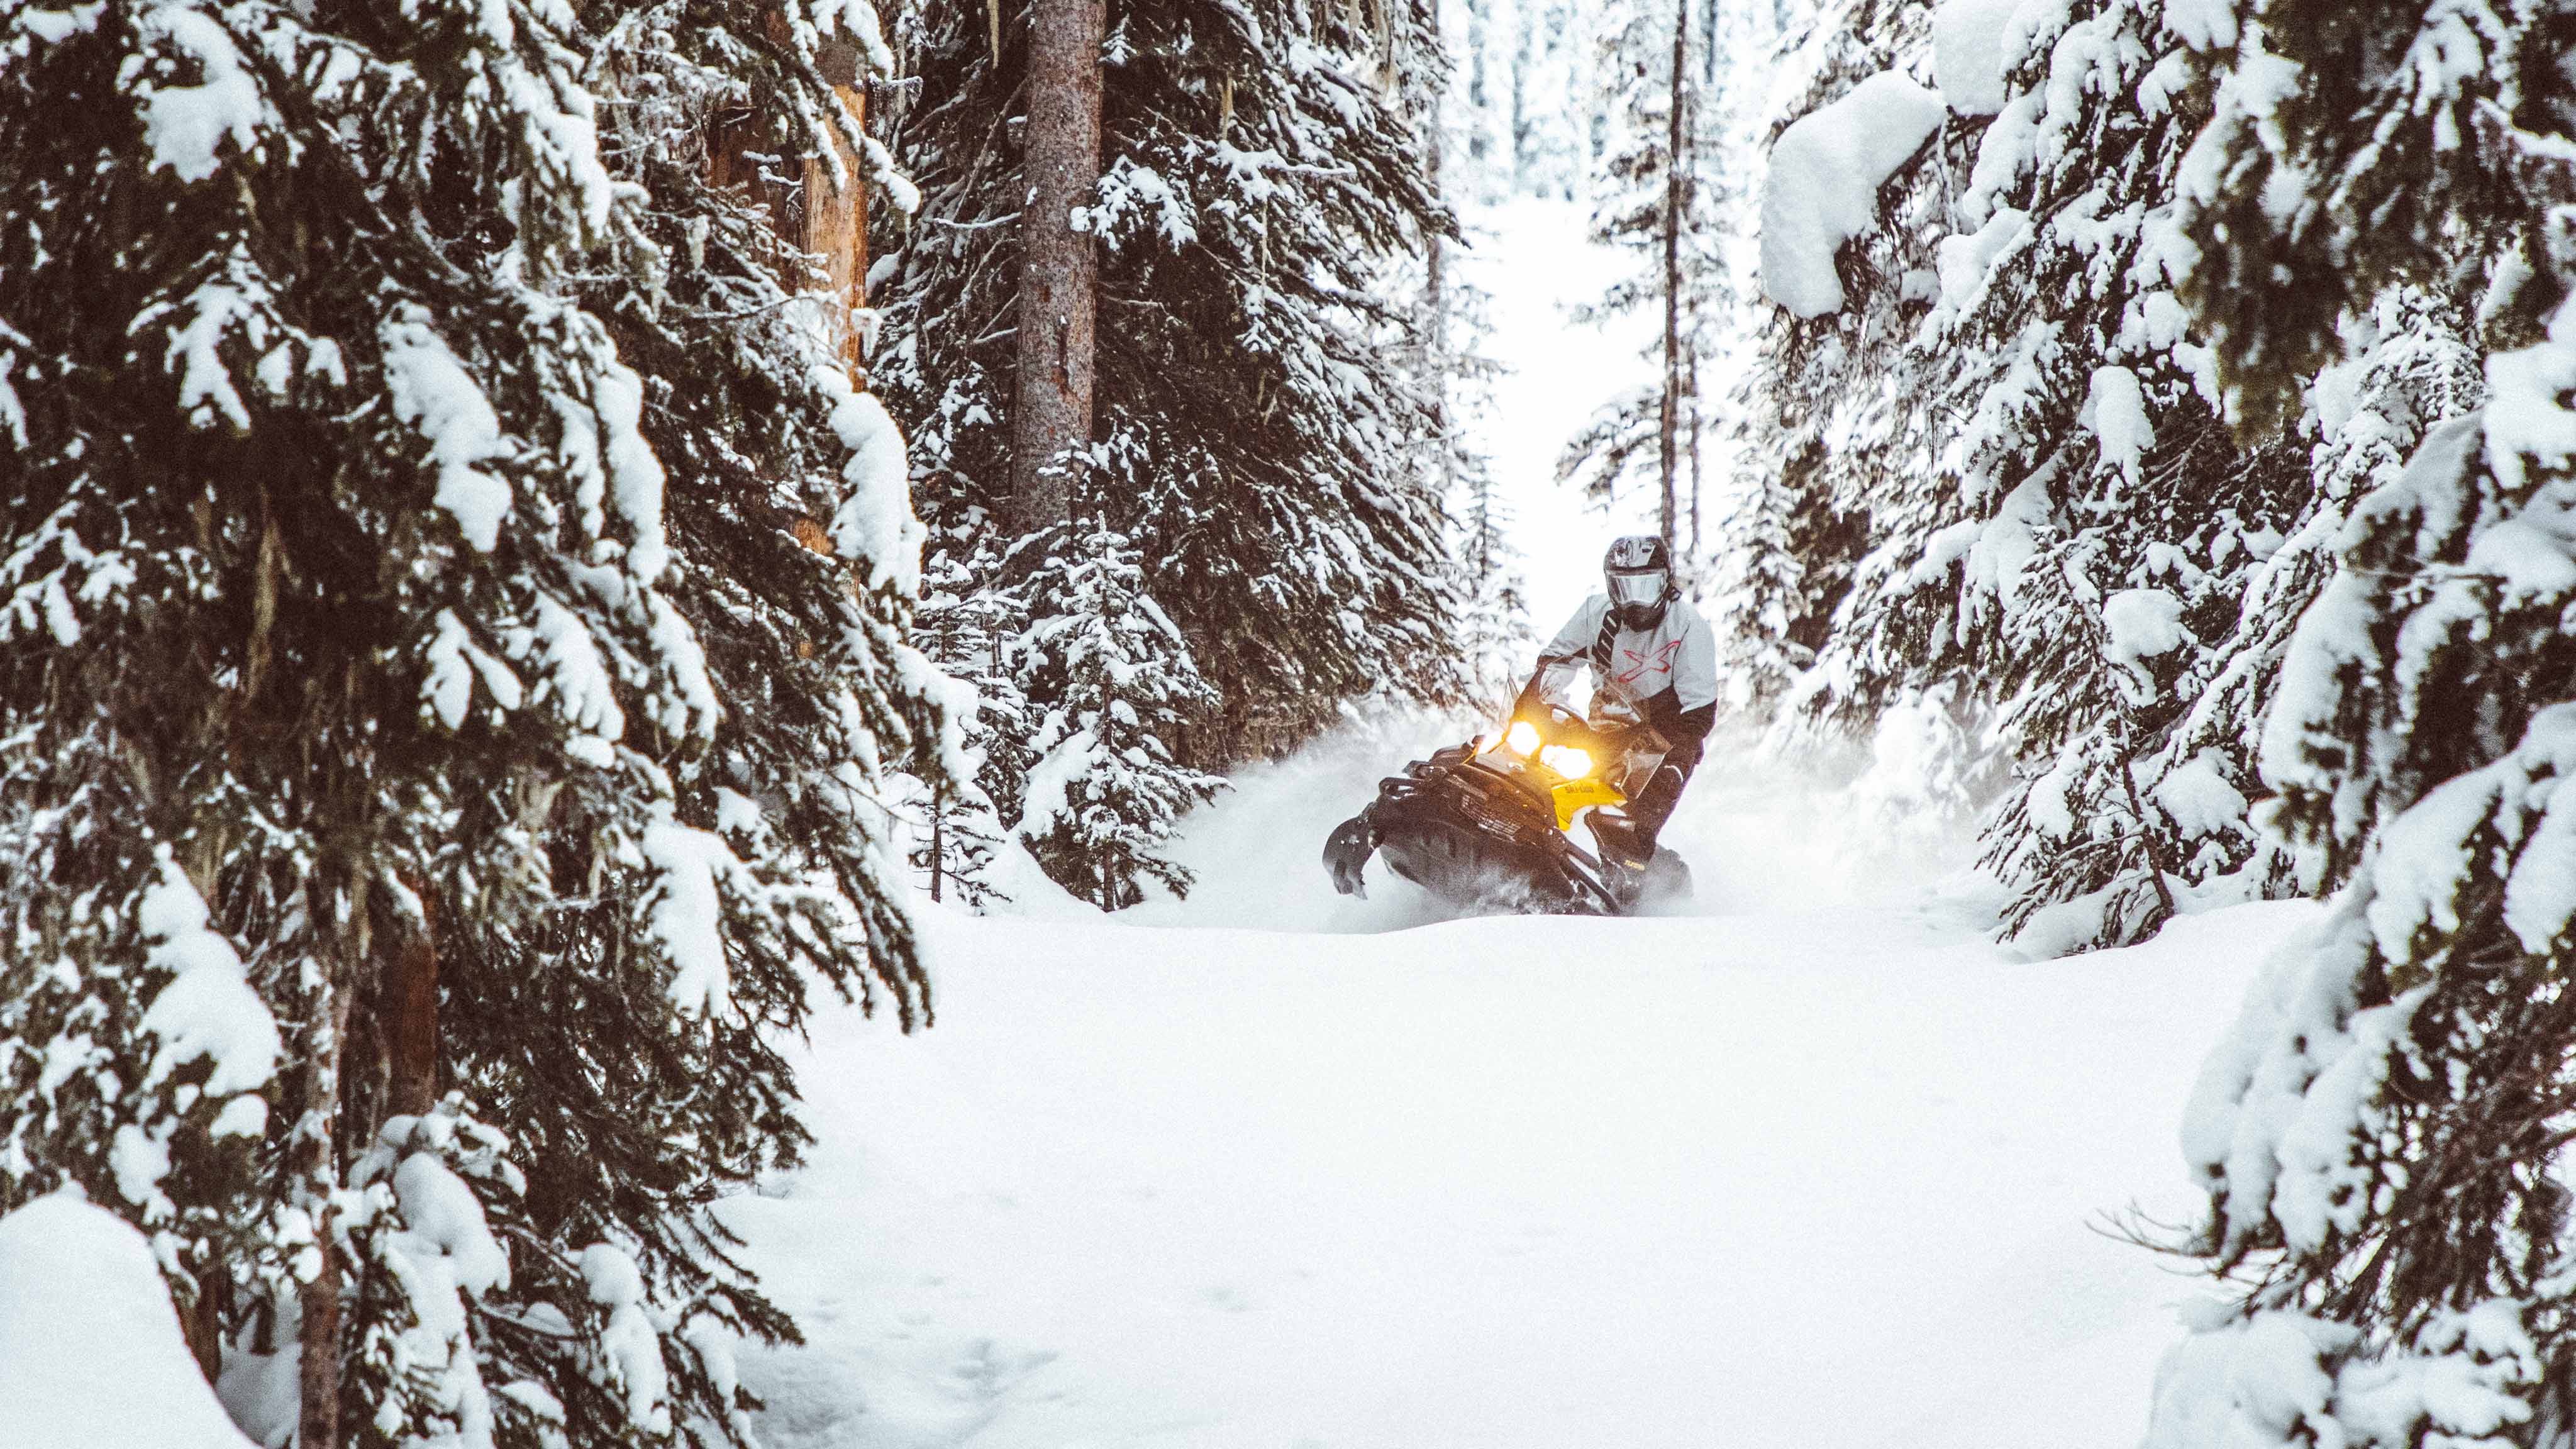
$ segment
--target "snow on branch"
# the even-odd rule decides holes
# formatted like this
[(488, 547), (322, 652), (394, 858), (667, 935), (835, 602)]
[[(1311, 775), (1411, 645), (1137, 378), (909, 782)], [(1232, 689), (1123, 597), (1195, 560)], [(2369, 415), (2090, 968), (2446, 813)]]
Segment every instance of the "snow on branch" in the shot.
[(73, 1194), (55, 1193), (0, 1217), (0, 1445), (117, 1445), (129, 1449), (250, 1449), (194, 1363), (152, 1248), (130, 1225)]
[(425, 309), (413, 307), (382, 328), (384, 374), (396, 417), (415, 428), (430, 444), (428, 460), (437, 473), (434, 503), (453, 517), (470, 545), (478, 552), (491, 552), (513, 503), (509, 483), (480, 465), (506, 455), (500, 423), (488, 399), (446, 342), (429, 326)]
[(1838, 312), (1846, 300), (1835, 259), (1841, 245), (1876, 228), (1878, 190), (1941, 125), (1945, 109), (1940, 95), (1893, 70), (1870, 76), (1842, 98), (1799, 119), (1785, 130), (1770, 153), (1761, 213), (1761, 276), (1765, 295), (1802, 319)]

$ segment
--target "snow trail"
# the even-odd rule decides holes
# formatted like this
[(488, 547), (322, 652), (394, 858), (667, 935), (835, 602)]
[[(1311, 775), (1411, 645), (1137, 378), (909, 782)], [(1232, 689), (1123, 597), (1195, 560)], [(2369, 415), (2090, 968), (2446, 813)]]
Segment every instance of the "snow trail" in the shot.
[(910, 1042), (844, 1011), (821, 1022), (803, 1074), (821, 1141), (810, 1169), (724, 1211), (813, 1344), (745, 1363), (774, 1449), (1324, 1446), (1804, 1445), (2057, 1446), (2133, 1439), (2183, 1285), (2151, 1255), (2097, 1234), (2097, 1216), (2136, 1201), (2172, 1219), (2190, 1208), (2172, 1128), (2200, 1055), (2264, 947), (2313, 908), (2258, 905), (2180, 923), (2151, 945), (2074, 962), (2016, 963), (1922, 910), (1846, 908), (1697, 920), (1486, 919), (1348, 938), (932, 915), (942, 1024)]

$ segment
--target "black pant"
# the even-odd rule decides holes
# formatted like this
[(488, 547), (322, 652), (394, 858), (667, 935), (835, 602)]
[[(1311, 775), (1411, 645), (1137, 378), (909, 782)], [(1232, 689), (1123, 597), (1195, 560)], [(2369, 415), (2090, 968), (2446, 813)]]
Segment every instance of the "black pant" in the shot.
[(1650, 850), (1663, 826), (1677, 805), (1689, 778), (1703, 757), (1704, 743), (1701, 738), (1686, 736), (1675, 742), (1646, 786), (1626, 806), (1624, 812), (1635, 822), (1640, 845)]

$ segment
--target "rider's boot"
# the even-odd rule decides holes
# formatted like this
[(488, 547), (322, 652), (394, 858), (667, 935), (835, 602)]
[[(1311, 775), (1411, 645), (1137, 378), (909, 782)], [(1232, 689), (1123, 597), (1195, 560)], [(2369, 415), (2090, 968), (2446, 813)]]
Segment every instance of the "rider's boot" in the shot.
[(1614, 886), (1628, 896), (1641, 886), (1643, 874), (1656, 854), (1659, 831), (1676, 804), (1687, 777), (1681, 769), (1668, 764), (1661, 768), (1622, 812), (1596, 808), (1586, 817), (1604, 860), (1620, 877)]
[(1641, 871), (1652, 858), (1655, 848), (1655, 833), (1646, 823), (1626, 814), (1600, 807), (1590, 812), (1585, 819), (1605, 861), (1631, 872)]

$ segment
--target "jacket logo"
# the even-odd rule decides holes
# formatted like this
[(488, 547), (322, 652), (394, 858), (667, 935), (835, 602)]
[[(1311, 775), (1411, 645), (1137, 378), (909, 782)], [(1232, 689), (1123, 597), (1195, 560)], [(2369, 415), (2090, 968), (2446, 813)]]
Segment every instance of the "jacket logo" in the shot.
[(1633, 684), (1648, 673), (1668, 675), (1672, 672), (1673, 662), (1682, 643), (1681, 639), (1675, 639), (1655, 649), (1651, 658), (1637, 650), (1622, 649), (1621, 653), (1632, 663), (1630, 667), (1617, 674), (1616, 679), (1623, 684)]

